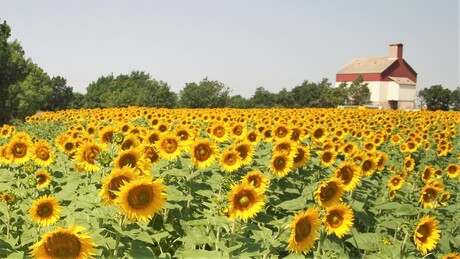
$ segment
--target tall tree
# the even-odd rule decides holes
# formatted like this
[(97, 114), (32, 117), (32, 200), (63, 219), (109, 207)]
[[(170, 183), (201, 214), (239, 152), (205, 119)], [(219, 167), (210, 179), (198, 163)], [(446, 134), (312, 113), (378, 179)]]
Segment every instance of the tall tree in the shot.
[(9, 87), (9, 94), (8, 105), (13, 117), (18, 118), (23, 118), (26, 116), (32, 115), (48, 106), (53, 92), (50, 77), (40, 68), (34, 64), (31, 64), (31, 71), (24, 80)]
[(164, 82), (151, 79), (149, 74), (139, 71), (134, 71), (129, 75), (120, 75), (115, 78), (113, 75), (105, 76), (100, 77), (96, 82), (92, 82), (88, 87), (84, 100), (84, 107), (91, 108), (102, 107), (100, 108), (113, 107), (141, 106), (148, 107), (164, 107), (171, 108), (176, 106), (177, 102), (177, 97), (175, 93), (171, 91), (169, 86)]
[(460, 111), (460, 87), (457, 87), (456, 89), (451, 92), (451, 103), (452, 109), (456, 111)]
[(326, 94), (330, 88), (330, 83), (325, 77), (321, 82), (317, 83), (310, 82), (306, 80), (301, 85), (297, 86), (292, 89), (292, 94), (296, 107), (326, 107), (327, 103)]
[(24, 52), (18, 41), (9, 42), (8, 40), (11, 35), (11, 27), (4, 21), (0, 25), (0, 112), (0, 125), (5, 123), (10, 119), (12, 115), (7, 104), (10, 95), (9, 90), (10, 86), (24, 80), (30, 70), (28, 65), (29, 61), (24, 58)]
[(419, 91), (419, 97), (423, 99), (423, 103), (426, 105), (428, 110), (449, 110), (449, 108), (451, 101), (451, 92), (448, 88), (443, 88), (442, 85), (433, 85), (429, 88), (424, 88), (423, 90)]
[(50, 79), (50, 85), (52, 89), (52, 93), (49, 100), (45, 110), (54, 111), (61, 110), (69, 108), (73, 100), (74, 95), (73, 94), (73, 88), (67, 85), (67, 80), (61, 76), (57, 76)]
[(254, 94), (249, 101), (252, 108), (267, 108), (274, 107), (276, 104), (276, 95), (270, 92), (263, 87), (257, 87)]
[(205, 78), (198, 84), (194, 82), (190, 83), (186, 83), (185, 87), (181, 90), (179, 95), (180, 97), (179, 103), (181, 107), (188, 108), (212, 108), (225, 107), (230, 99), (229, 92), (231, 90), (222, 83), (218, 81), (211, 81)]
[(356, 105), (361, 105), (369, 102), (370, 98), (370, 90), (368, 87), (368, 83), (364, 83), (364, 80), (362, 76), (360, 76), (354, 80), (350, 85), (348, 89), (349, 104)]

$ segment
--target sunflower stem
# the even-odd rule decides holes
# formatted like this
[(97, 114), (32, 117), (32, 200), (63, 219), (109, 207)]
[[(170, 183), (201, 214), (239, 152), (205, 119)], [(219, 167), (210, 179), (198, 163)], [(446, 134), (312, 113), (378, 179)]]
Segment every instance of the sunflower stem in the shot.
[(402, 245), (401, 247), (400, 254), (400, 258), (405, 258), (406, 246), (407, 243), (409, 238), (409, 232), (407, 231), (405, 231), (406, 234)]
[(6, 223), (7, 231), (7, 240), (11, 239), (10, 238), (10, 218), (9, 207), (11, 206), (7, 205), (6, 211), (7, 221), (6, 220), (7, 224)]
[[(118, 258), (118, 253), (119, 245), (122, 233), (116, 231), (115, 241), (115, 245), (113, 253), (113, 259)], [(119, 222), (120, 228), (122, 232), (124, 228), (124, 222), (125, 216), (123, 215), (121, 215)]]
[(362, 255), (356, 239), (354, 233), (354, 231), (351, 231), (351, 232), (354, 242), (359, 254), (359, 258), (362, 258)]
[[(230, 236), (229, 245), (230, 249), (232, 246), (233, 248), (234, 242), (235, 227), (236, 221), (233, 221), (231, 227)], [(233, 252), (231, 251), (230, 250), (228, 255), (230, 259), (232, 258), (232, 254)]]

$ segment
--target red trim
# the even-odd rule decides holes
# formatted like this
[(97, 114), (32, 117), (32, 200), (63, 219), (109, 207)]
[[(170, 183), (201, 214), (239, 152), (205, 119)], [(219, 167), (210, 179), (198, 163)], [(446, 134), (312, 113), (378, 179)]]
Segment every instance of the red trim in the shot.
[(380, 75), (380, 73), (356, 74), (336, 74), (336, 82), (352, 82), (361, 75), (365, 81), (393, 81), (388, 77), (405, 77), (411, 79), (415, 84), (417, 81), (417, 73), (402, 59), (396, 61), (391, 65), (384, 71)]

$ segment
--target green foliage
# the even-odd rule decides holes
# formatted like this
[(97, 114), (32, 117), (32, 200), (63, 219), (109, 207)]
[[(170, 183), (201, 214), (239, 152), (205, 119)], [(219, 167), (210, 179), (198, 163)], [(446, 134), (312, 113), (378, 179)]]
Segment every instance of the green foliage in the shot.
[(428, 110), (445, 110), (443, 111), (449, 110), (450, 103), (454, 103), (454, 107), (458, 107), (459, 102), (460, 103), (459, 99), (458, 88), (455, 93), (456, 94), (452, 94), (450, 90), (441, 86), (443, 85), (433, 85), (429, 88), (425, 88), (418, 93), (419, 97), (421, 98), (424, 105), (426, 105)]
[(367, 85), (368, 85), (368, 83), (364, 83), (364, 80), (362, 76), (360, 76), (354, 80), (347, 89), (348, 101), (349, 104), (356, 105), (361, 105), (369, 102), (370, 98), (370, 90)]
[(134, 106), (153, 107), (164, 107), (171, 108), (176, 106), (177, 98), (175, 93), (171, 92), (169, 86), (164, 82), (151, 79), (150, 75), (143, 72), (134, 71), (129, 75), (119, 75), (115, 79), (113, 75), (105, 76), (100, 77), (97, 81), (92, 83), (88, 86), (86, 95), (84, 97), (84, 107), (91, 108), (122, 107)]
[(185, 87), (180, 91), (180, 102), (179, 100), (180, 107), (187, 108), (215, 108), (226, 107), (230, 99), (229, 92), (231, 90), (222, 83), (218, 81), (211, 81), (205, 78), (198, 84), (194, 82), (190, 83), (186, 83)]

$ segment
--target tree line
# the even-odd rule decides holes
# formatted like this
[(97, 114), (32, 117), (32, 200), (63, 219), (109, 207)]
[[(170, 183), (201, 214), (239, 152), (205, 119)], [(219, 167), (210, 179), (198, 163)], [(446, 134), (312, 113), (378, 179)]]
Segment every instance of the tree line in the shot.
[[(332, 83), (325, 79), (318, 82), (311, 82), (307, 80), (289, 90), (284, 89), (274, 94), (263, 87), (258, 87), (250, 98), (246, 98), (240, 95), (231, 95), (231, 89), (221, 82), (205, 78), (201, 81), (186, 83), (183, 89), (178, 93), (171, 91), (170, 87), (166, 82), (153, 79), (149, 74), (142, 71), (133, 71), (129, 74), (112, 75), (102, 76), (87, 86), (85, 95), (74, 91), (72, 87), (68, 85), (66, 79), (60, 76), (51, 77), (29, 58), (25, 57), (25, 52), (17, 40), (9, 41), (11, 34), (11, 27), (4, 21), (0, 25), (0, 125), (16, 118), (20, 119), (40, 111), (55, 111), (65, 109), (121, 107), (134, 106), (176, 108), (217, 108), (221, 107), (244, 108), (260, 108), (279, 107), (292, 108), (315, 107), (334, 107), (345, 104), (356, 105), (364, 104), (369, 101), (370, 93), (369, 89), (361, 77), (350, 83), (343, 83), (337, 87), (332, 87)], [(419, 97), (424, 100), (429, 109), (459, 108), (460, 107), (459, 89), (448, 93), (449, 89), (441, 89), (443, 94), (449, 94), (449, 104), (444, 105), (446, 98), (436, 98), (439, 86), (432, 90), (433, 87), (420, 91)]]

